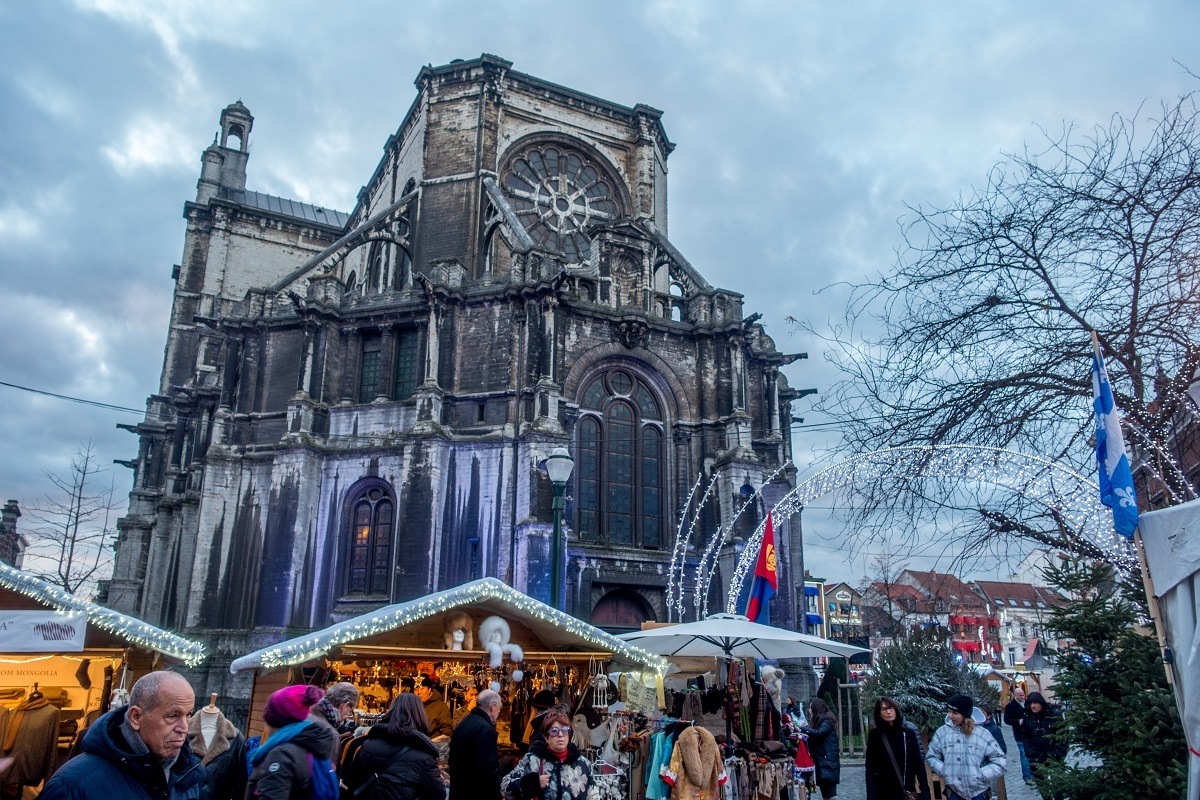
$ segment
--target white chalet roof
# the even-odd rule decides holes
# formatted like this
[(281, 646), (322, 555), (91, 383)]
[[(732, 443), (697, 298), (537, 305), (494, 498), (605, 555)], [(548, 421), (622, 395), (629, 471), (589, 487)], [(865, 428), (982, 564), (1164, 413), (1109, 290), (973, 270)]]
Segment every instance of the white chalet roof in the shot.
[(317, 631), (274, 644), (238, 658), (231, 663), (230, 670), (235, 673), (245, 670), (297, 665), (320, 657), (340, 646), (353, 643), (467, 606), (524, 625), (549, 648), (563, 652), (575, 650), (601, 650), (611, 652), (613, 659), (641, 669), (651, 669), (665, 673), (669, 665), (665, 659), (621, 640), (604, 631), (528, 596), (495, 578), (487, 577), (407, 602), (385, 606)]
[(135, 644), (158, 652), (191, 666), (201, 663), (205, 656), (203, 645), (163, 630), (138, 619), (71, 595), (63, 589), (0, 561), (0, 585), (67, 613), (86, 614), (87, 622)]

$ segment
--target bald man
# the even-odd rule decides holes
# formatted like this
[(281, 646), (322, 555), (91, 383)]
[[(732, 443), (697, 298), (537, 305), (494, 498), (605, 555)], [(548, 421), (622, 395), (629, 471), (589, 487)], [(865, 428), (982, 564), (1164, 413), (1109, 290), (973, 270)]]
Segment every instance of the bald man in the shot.
[(39, 797), (49, 800), (200, 800), (206, 790), (206, 770), (187, 745), (188, 727), (195, 703), (194, 691), (186, 680), (175, 673), (160, 671), (143, 676), (133, 687), (128, 705), (113, 710), (97, 719), (85, 733), (79, 755), (71, 760), (50, 779)]

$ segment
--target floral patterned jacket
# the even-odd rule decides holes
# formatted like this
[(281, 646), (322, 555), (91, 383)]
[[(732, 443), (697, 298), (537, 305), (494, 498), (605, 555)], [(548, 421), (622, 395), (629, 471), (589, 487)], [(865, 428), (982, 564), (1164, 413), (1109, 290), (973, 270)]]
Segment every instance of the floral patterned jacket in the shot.
[[(567, 758), (563, 761), (550, 751), (543, 741), (534, 743), (530, 750), (501, 782), (501, 791), (507, 800), (598, 800), (597, 788), (592, 778), (591, 765), (580, 753), (574, 744), (568, 745)], [(546, 787), (539, 786), (541, 775), (550, 775), (550, 780)]]

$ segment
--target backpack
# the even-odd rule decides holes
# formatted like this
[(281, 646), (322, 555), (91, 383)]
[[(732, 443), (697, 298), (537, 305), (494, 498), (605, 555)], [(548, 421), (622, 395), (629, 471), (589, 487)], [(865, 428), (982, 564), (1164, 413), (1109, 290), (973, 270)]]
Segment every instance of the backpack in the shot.
[(312, 796), (313, 800), (339, 800), (340, 790), (338, 777), (333, 765), (329, 759), (316, 757), (310, 751), (307, 755), (313, 792)]

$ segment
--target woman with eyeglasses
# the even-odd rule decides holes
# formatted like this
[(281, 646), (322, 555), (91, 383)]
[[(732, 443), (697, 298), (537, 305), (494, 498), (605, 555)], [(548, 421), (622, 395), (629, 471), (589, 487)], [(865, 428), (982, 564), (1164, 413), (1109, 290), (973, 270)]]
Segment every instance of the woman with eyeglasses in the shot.
[(873, 726), (867, 736), (865, 762), (867, 800), (907, 800), (914, 795), (929, 800), (930, 789), (921, 746), (915, 726), (907, 725), (894, 699), (882, 696), (875, 704), (873, 715)]
[(533, 742), (529, 751), (501, 782), (502, 793), (510, 800), (586, 800), (593, 783), (591, 765), (571, 741), (573, 730), (566, 714), (556, 709), (545, 714), (541, 725), (545, 740)]

